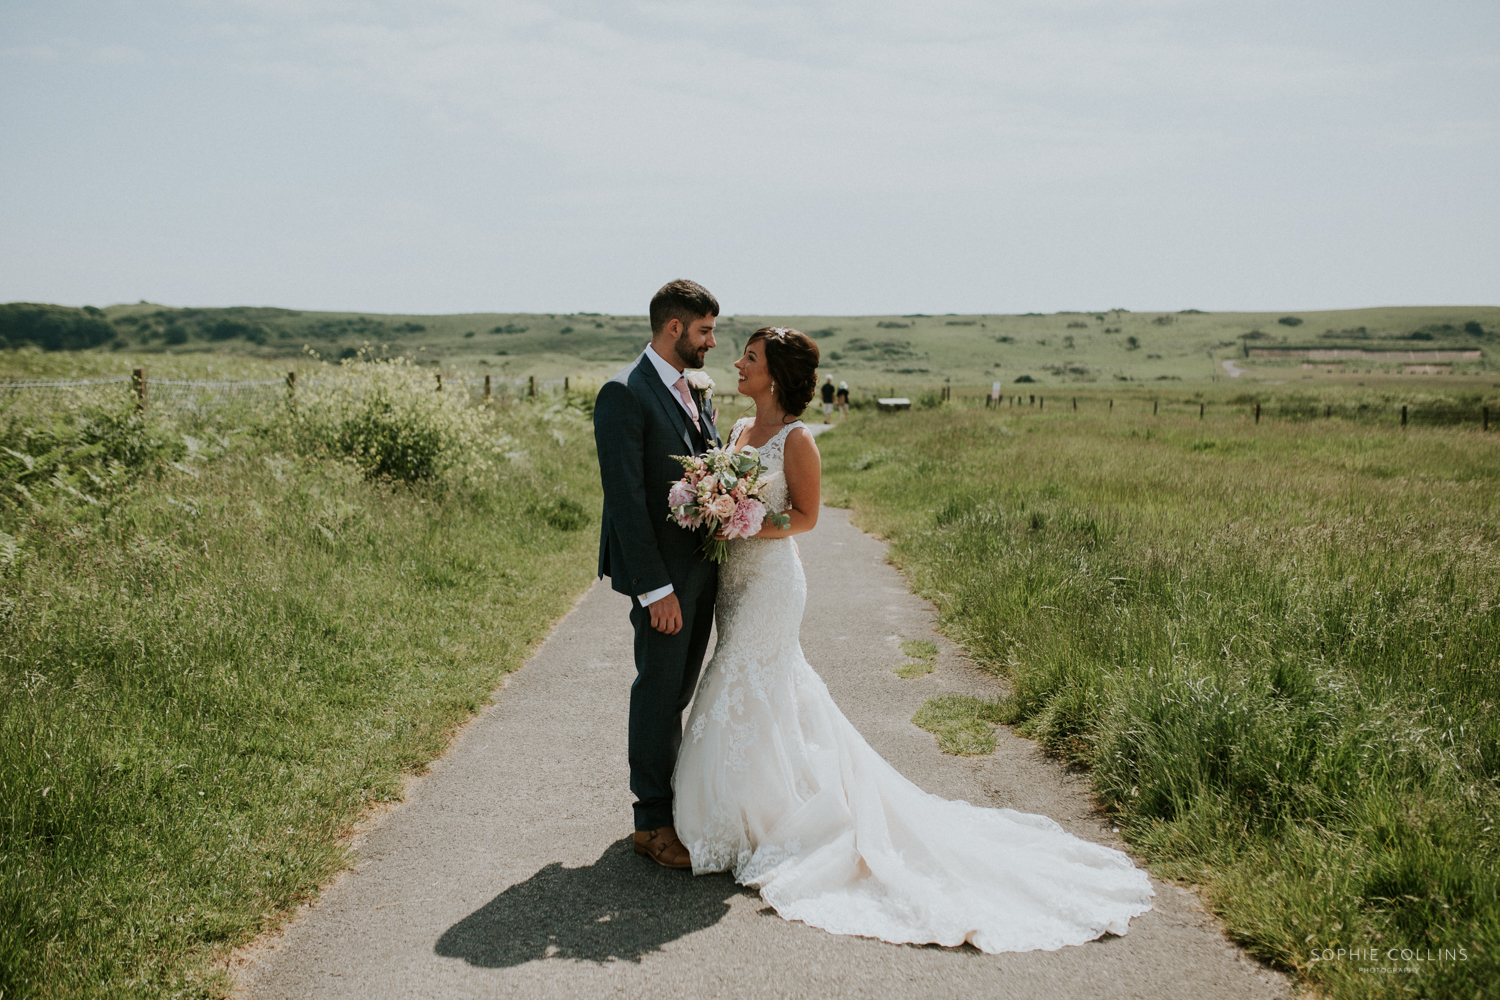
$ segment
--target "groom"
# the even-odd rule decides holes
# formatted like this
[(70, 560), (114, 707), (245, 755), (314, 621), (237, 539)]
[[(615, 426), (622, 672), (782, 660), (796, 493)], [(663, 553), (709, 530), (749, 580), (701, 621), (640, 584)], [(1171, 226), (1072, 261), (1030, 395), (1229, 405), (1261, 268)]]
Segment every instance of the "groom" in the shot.
[(672, 778), (682, 737), (682, 714), (693, 695), (710, 634), (717, 588), (717, 566), (699, 555), (700, 536), (668, 519), (668, 489), (685, 471), (671, 456), (698, 454), (720, 444), (706, 390), (694, 390), (684, 372), (701, 370), (707, 351), (715, 346), (714, 331), (719, 306), (713, 295), (693, 281), (676, 280), (661, 288), (650, 302), (651, 343), (635, 362), (606, 383), (597, 397), (593, 416), (604, 498), (598, 575), (611, 577), (613, 590), (631, 596), (636, 678), (631, 688), (628, 746), (635, 819), (634, 850), (668, 868), (689, 868), (692, 860), (674, 830)]

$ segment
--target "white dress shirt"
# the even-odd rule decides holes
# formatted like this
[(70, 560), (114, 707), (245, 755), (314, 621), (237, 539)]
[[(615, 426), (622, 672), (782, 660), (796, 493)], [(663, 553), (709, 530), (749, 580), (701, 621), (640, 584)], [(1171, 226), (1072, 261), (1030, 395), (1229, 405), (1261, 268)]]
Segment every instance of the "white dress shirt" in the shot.
[[(661, 357), (649, 344), (645, 350), (645, 354), (656, 370), (671, 395), (678, 403), (691, 420), (696, 415), (675, 387), (677, 381), (684, 377), (683, 372)], [(646, 607), (674, 592), (674, 587), (670, 583), (665, 586), (638, 596), (641, 606)]]

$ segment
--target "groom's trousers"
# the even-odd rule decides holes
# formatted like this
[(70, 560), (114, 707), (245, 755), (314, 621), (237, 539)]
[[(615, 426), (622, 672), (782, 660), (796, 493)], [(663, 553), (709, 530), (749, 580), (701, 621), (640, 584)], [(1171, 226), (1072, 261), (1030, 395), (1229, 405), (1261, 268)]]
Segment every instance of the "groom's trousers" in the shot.
[(697, 594), (678, 592), (683, 618), (682, 630), (669, 636), (651, 627), (649, 610), (633, 597), (630, 617), (634, 630), (634, 648), (637, 676), (631, 688), (628, 745), (631, 789), (637, 800), (634, 805), (635, 830), (653, 830), (674, 824), (672, 779), (683, 735), (682, 714), (692, 700), (711, 633), (717, 588), (716, 578), (710, 577)]

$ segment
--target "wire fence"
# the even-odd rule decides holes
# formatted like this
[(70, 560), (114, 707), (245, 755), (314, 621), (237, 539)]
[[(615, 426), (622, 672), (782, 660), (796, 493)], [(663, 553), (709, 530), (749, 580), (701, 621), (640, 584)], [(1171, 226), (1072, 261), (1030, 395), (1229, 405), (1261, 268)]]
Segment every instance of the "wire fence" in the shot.
[[(314, 388), (337, 374), (324, 374), (300, 377), (293, 371), (283, 377), (237, 380), (214, 380), (153, 378), (137, 367), (131, 375), (67, 379), (0, 379), (0, 408), (73, 409), (83, 406), (145, 406), (184, 415), (205, 416), (231, 405), (265, 408), (277, 405), (300, 388)], [(1433, 425), (1476, 425), (1487, 432), (1500, 417), (1500, 401), (1427, 398), (1414, 403), (1269, 398), (1264, 401), (1201, 401), (1136, 395), (1119, 399), (1121, 414), (1148, 406), (1152, 415), (1180, 414), (1204, 417), (1209, 413), (1237, 412), (1258, 423), (1263, 419), (1302, 421), (1339, 418)], [(853, 394), (855, 408), (907, 409), (935, 406), (951, 400), (1011, 410), (1116, 412), (1116, 399), (1099, 394), (1021, 393), (948, 384), (899, 396), (893, 386), (888, 397), (877, 389), (857, 389)], [(577, 387), (573, 378), (510, 377), (433, 372), (433, 391), (461, 392), (475, 405), (565, 394)], [(749, 401), (731, 395), (720, 405), (743, 406)]]
[[(946, 385), (901, 399), (902, 408), (938, 406), (950, 399), (1018, 413), (1088, 413), (1114, 415), (1186, 416), (1201, 419), (1233, 414), (1259, 425), (1264, 419), (1298, 423), (1335, 420), (1420, 426), (1472, 427), (1487, 432), (1500, 420), (1500, 394), (1469, 393), (1461, 396), (1420, 395), (1407, 401), (1291, 395), (1249, 399), (1244, 395), (1223, 399), (1190, 399), (1141, 393), (1125, 397), (1079, 393), (985, 390)], [(889, 410), (886, 399), (868, 401)]]
[[(120, 407), (131, 404), (191, 416), (203, 416), (232, 405), (259, 408), (275, 407), (300, 388), (313, 388), (337, 375), (298, 376), (294, 371), (283, 377), (237, 380), (177, 379), (150, 377), (140, 368), (130, 375), (69, 379), (22, 379), (0, 380), (0, 406), (66, 410), (86, 406)], [(433, 391), (461, 392), (476, 405), (492, 401), (509, 401), (567, 393), (573, 385), (571, 377), (555, 378), (481, 376), (434, 372)]]

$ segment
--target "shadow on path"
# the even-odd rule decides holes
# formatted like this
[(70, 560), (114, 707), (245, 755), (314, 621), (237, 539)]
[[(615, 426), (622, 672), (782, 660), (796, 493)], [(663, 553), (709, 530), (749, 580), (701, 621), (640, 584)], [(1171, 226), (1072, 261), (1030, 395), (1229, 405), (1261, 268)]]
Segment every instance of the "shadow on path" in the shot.
[(689, 872), (666, 870), (634, 854), (629, 837), (610, 846), (593, 865), (572, 869), (553, 862), (523, 882), (517, 883), (448, 929), (437, 942), (434, 952), (441, 957), (462, 959), (470, 965), (489, 968), (513, 967), (535, 960), (553, 958), (602, 963), (613, 960), (641, 961), (642, 957), (683, 936), (710, 927), (729, 912), (729, 900), (740, 894), (759, 895), (734, 883), (728, 874), (692, 876)]

